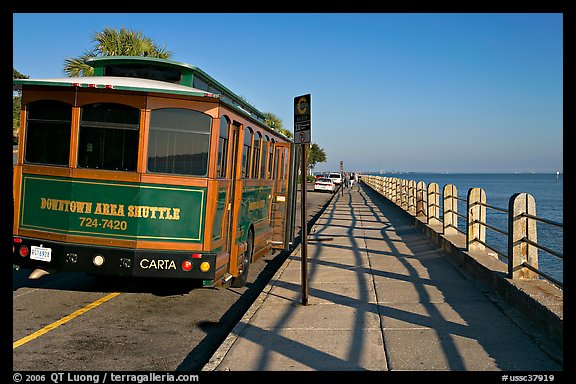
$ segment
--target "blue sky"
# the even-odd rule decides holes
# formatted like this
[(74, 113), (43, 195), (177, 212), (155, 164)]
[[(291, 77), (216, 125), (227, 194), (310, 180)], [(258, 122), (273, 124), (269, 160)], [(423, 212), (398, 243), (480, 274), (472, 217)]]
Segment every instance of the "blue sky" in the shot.
[(325, 150), (328, 162), (317, 164), (316, 171), (338, 170), (341, 160), (349, 171), (476, 172), (563, 172), (563, 15), (559, 13), (325, 13), (242, 13), (134, 14), (14, 13), (13, 18), (13, 68), (32, 78), (63, 77), (64, 59), (77, 56), (94, 47), (93, 34), (107, 28), (125, 28), (140, 32), (174, 53), (171, 59), (197, 66), (262, 111), (277, 114), (287, 129), (293, 130), (293, 101), (295, 96), (311, 93), (312, 141)]

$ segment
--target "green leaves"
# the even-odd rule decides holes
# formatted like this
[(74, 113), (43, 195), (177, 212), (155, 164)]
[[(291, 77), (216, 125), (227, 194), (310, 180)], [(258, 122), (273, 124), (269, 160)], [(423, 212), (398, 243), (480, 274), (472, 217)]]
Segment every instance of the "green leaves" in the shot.
[(93, 68), (85, 63), (87, 59), (95, 57), (108, 56), (141, 56), (168, 59), (174, 54), (167, 50), (165, 46), (160, 47), (151, 39), (145, 36), (140, 32), (133, 31), (122, 28), (118, 30), (111, 28), (105, 28), (103, 31), (95, 33), (93, 39), (95, 46), (91, 49), (86, 51), (80, 56), (65, 59), (64, 73), (69, 77), (86, 76), (93, 76)]

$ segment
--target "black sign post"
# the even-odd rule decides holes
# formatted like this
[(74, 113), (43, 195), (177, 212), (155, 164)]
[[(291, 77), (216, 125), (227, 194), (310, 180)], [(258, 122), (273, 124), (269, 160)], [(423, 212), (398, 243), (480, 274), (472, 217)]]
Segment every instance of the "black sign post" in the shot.
[(308, 300), (307, 242), (308, 232), (307, 223), (306, 202), (307, 180), (307, 144), (309, 144), (311, 139), (311, 101), (310, 94), (294, 97), (294, 136), (296, 144), (301, 144), (301, 174), (302, 180), (301, 184), (302, 188), (301, 195), (301, 266), (302, 292), (302, 304), (307, 306)]
[(305, 95), (294, 97), (294, 138), (296, 144), (309, 144), (311, 141), (311, 108), (310, 110), (311, 103), (310, 94)]

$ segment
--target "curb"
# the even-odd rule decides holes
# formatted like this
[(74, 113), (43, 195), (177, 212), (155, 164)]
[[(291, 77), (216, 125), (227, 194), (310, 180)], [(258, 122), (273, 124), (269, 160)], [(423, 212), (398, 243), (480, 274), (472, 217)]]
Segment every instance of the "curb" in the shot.
[(201, 371), (214, 371), (220, 364), (242, 332), (249, 324), (250, 320), (259, 309), (284, 271), (292, 261), (292, 256), (301, 250), (300, 243), (292, 252), (267, 285), (259, 295), (255, 301), (246, 312), (240, 320), (234, 327), (219, 348), (215, 352), (210, 359), (207, 364), (203, 367)]

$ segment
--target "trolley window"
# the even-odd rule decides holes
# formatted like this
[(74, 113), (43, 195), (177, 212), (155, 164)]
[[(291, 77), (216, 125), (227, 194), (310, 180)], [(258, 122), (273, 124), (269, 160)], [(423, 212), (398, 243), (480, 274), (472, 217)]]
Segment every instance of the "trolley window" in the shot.
[(252, 178), (257, 179), (259, 174), (260, 154), (260, 145), (262, 138), (261, 134), (258, 131), (254, 137), (253, 153), (252, 166)]
[(270, 145), (269, 144), (267, 135), (265, 135), (262, 141), (262, 147), (261, 149), (262, 153), (261, 158), (262, 163), (260, 169), (260, 178), (263, 179), (267, 178), (267, 173), (266, 175), (267, 169), (268, 145)]
[(209, 146), (210, 142), (210, 131), (212, 120), (210, 116), (197, 111), (177, 108), (164, 108), (151, 111), (150, 127), (148, 149), (148, 172), (203, 176), (207, 176)]
[(274, 179), (275, 178), (273, 172), (274, 149), (274, 138), (270, 139), (269, 148), (268, 168), (267, 177), (270, 178)]
[(129, 77), (150, 79), (173, 83), (179, 83), (181, 79), (181, 72), (177, 69), (158, 66), (142, 65), (107, 65), (104, 72), (105, 76)]
[(243, 148), (242, 157), (242, 178), (250, 178), (250, 166), (251, 152), (253, 135), (253, 131), (249, 126), (245, 132)]
[(72, 107), (64, 102), (49, 100), (43, 100), (41, 101), (32, 102), (27, 105), (27, 126), (24, 162), (64, 166), (68, 166), (70, 143)]
[(84, 106), (81, 110), (81, 118), (79, 136), (78, 166), (84, 168), (130, 171), (135, 171), (138, 157), (139, 121), (139, 109), (124, 105), (111, 103), (96, 103)]
[(228, 155), (227, 149), (228, 145), (228, 132), (229, 124), (228, 120), (223, 116), (220, 121), (220, 133), (218, 143), (218, 150), (217, 173), (218, 178), (226, 178), (227, 159)]

